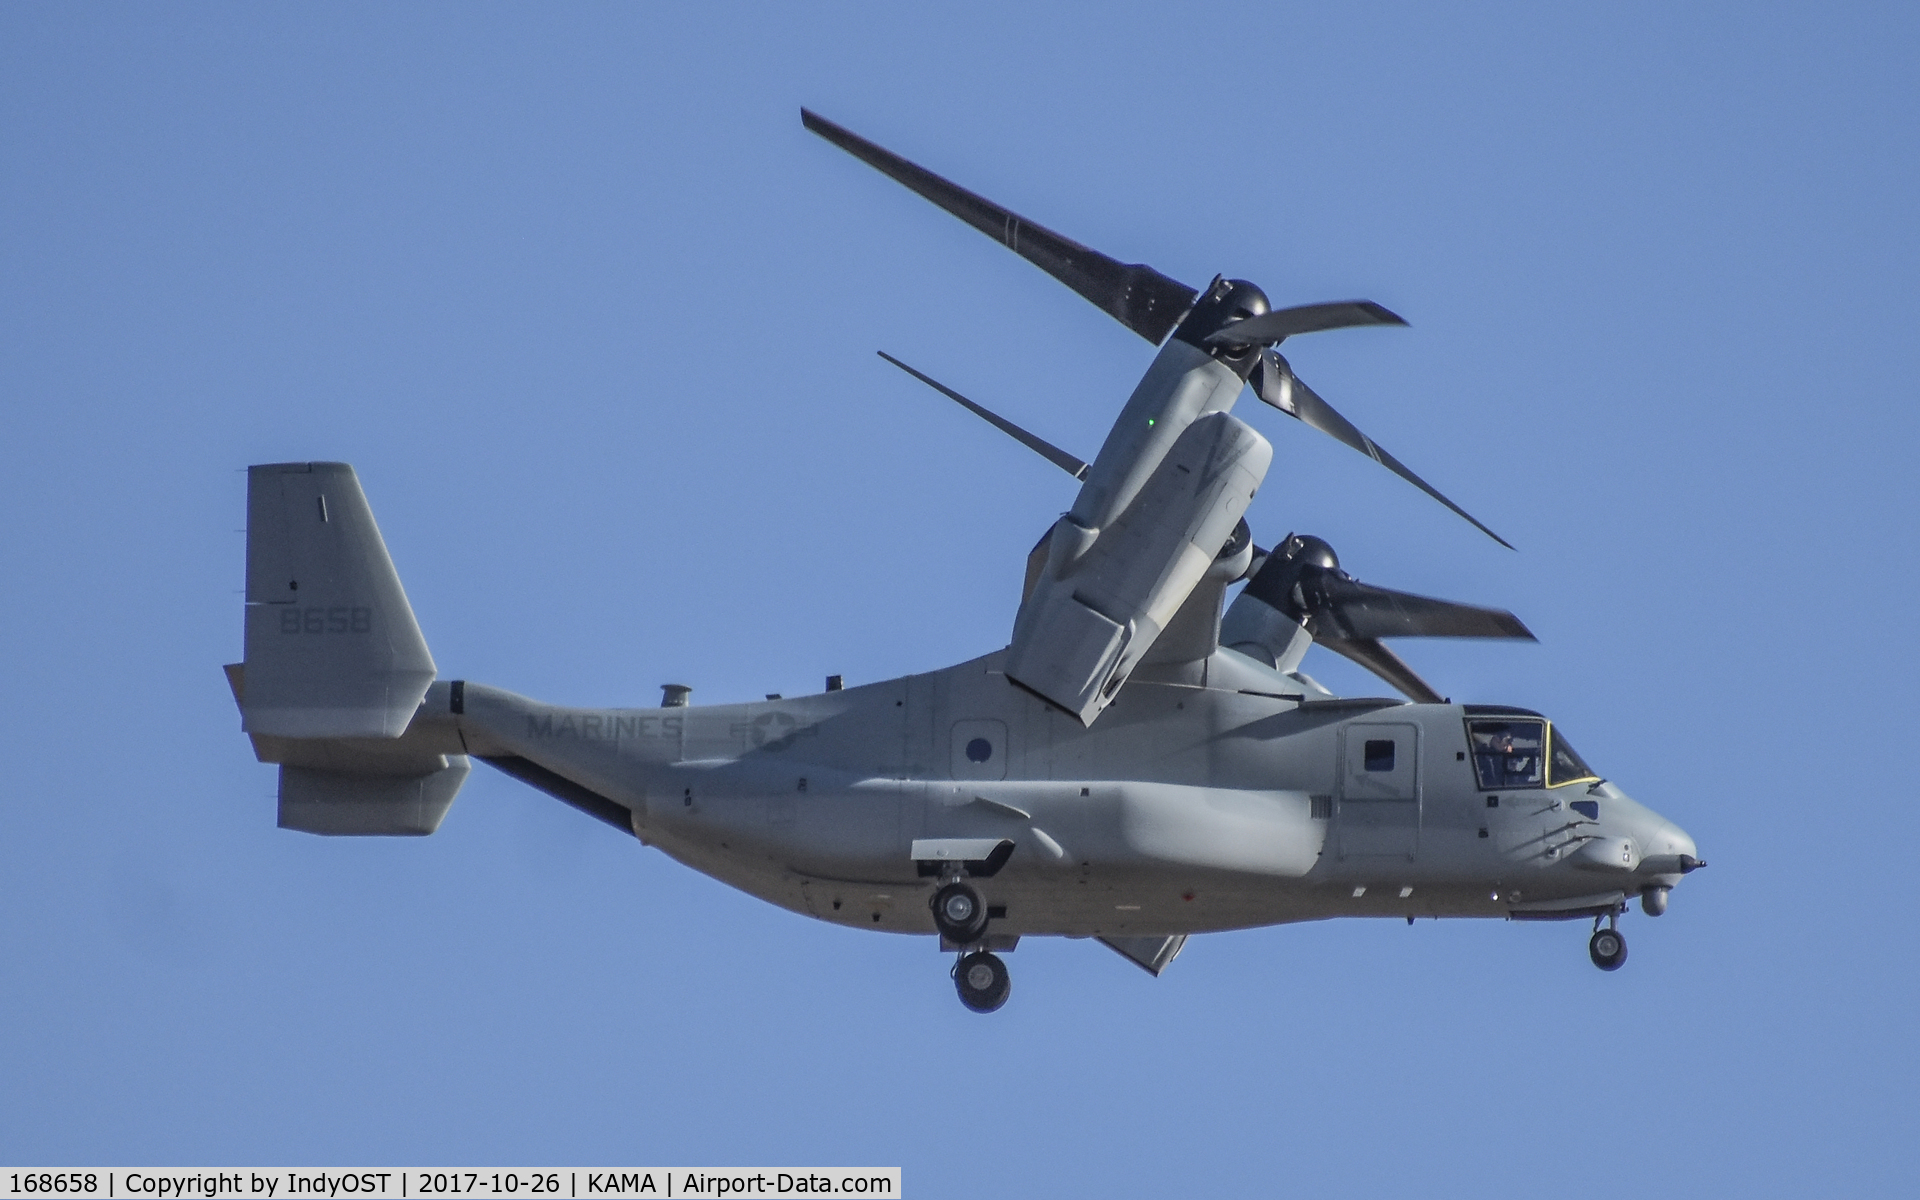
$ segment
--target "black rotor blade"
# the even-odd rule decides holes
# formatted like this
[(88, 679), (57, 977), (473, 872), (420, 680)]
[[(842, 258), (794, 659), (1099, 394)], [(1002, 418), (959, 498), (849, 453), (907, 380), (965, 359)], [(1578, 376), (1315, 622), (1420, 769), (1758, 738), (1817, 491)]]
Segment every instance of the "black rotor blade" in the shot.
[(1376, 444), (1296, 376), (1285, 359), (1269, 348), (1264, 351), (1251, 380), (1260, 399), (1375, 460), (1444, 505), (1504, 547), (1514, 549), (1508, 542), (1415, 474), (1392, 455)]
[(1382, 588), (1359, 581), (1337, 568), (1309, 567), (1303, 570), (1278, 551), (1265, 557), (1247, 584), (1246, 594), (1302, 623), (1315, 639), (1374, 639), (1392, 637), (1436, 637), (1538, 640), (1513, 613)]
[(1088, 464), (1017, 425), (1005, 419), (883, 351), (876, 351), (880, 357), (950, 398), (1072, 475), (1076, 479), (1083, 479), (1088, 469)]
[(1316, 581), (1317, 598), (1324, 602), (1314, 608), (1316, 641), (1321, 632), (1347, 639), (1374, 639), (1390, 637), (1433, 637), (1538, 640), (1513, 613), (1426, 597), (1365, 584), (1344, 575), (1332, 574)]
[(1405, 320), (1374, 302), (1361, 300), (1298, 306), (1277, 310), (1235, 322), (1209, 336), (1205, 341), (1214, 345), (1271, 345), (1295, 335), (1341, 328), (1380, 325), (1407, 325)]
[(1124, 264), (1032, 222), (913, 163), (804, 108), (803, 126), (1014, 250), (1150, 342), (1160, 344), (1192, 306), (1197, 291), (1142, 264)]
[(1417, 703), (1442, 703), (1444, 698), (1392, 651), (1379, 641), (1371, 639), (1319, 639), (1314, 642), (1363, 666)]

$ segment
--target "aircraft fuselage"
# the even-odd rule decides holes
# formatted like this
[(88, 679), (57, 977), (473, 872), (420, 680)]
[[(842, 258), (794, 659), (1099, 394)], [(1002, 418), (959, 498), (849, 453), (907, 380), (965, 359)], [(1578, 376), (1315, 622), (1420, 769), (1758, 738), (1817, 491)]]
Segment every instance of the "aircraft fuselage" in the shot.
[(1214, 931), (1339, 916), (1484, 917), (1567, 915), (1614, 908), (1637, 892), (1676, 883), (1694, 843), (1678, 828), (1603, 782), (1491, 792), (1477, 786), (1462, 705), (1339, 700), (1226, 649), (1199, 663), (1143, 668), (1091, 729), (1007, 680), (997, 653), (940, 671), (817, 695), (736, 705), (604, 710), (553, 707), (479, 684), (434, 685), (409, 736), (479, 757), (630, 828), (642, 841), (711, 876), (792, 911), (845, 925), (905, 933), (934, 933), (927, 900), (937, 880), (913, 858), (914, 843), (945, 839), (1010, 840), (1013, 852), (991, 876), (973, 881), (993, 910), (992, 934), (1128, 937)]

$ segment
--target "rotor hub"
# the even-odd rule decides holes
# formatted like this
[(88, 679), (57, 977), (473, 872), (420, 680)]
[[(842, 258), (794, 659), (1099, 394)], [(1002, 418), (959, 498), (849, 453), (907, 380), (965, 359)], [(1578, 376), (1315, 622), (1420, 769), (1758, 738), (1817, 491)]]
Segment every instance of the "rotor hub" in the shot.
[(1175, 332), (1175, 338), (1202, 348), (1245, 376), (1259, 357), (1259, 347), (1207, 345), (1206, 339), (1228, 326), (1272, 311), (1270, 301), (1262, 289), (1252, 282), (1238, 279), (1219, 279), (1197, 301)]

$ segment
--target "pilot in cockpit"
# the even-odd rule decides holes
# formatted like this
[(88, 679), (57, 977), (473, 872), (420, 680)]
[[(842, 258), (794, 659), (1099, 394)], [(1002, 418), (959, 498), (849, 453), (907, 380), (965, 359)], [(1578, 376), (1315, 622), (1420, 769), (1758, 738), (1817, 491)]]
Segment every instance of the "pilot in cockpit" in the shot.
[(1494, 751), (1505, 758), (1503, 775), (1508, 780), (1531, 779), (1537, 772), (1532, 751), (1516, 745), (1511, 733), (1503, 732), (1494, 739)]
[(1475, 765), (1482, 788), (1535, 787), (1541, 783), (1540, 735), (1526, 736), (1529, 731), (1523, 728), (1521, 737), (1516, 738), (1513, 723), (1476, 722), (1473, 734)]

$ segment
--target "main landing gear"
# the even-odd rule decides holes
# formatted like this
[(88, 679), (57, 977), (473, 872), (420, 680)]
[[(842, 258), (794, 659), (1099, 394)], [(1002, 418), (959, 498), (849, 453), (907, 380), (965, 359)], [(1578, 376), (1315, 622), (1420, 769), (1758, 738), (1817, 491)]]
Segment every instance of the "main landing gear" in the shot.
[(988, 925), (989, 910), (978, 892), (969, 882), (951, 877), (935, 891), (930, 904), (935, 925), (946, 944), (964, 948), (951, 973), (960, 999), (971, 1012), (990, 1013), (1002, 1007), (1010, 994), (1010, 977), (1004, 962), (995, 954), (979, 946)]
[(1607, 928), (1600, 928), (1601, 917), (1595, 917), (1595, 930), (1589, 942), (1590, 957), (1595, 965), (1605, 971), (1616, 971), (1626, 960), (1628, 951), (1625, 938), (1617, 929), (1618, 910), (1606, 917)]
[(1002, 1007), (1010, 994), (1010, 977), (1004, 962), (996, 955), (986, 950), (977, 950), (961, 955), (952, 971), (960, 1001), (972, 1012), (989, 1013)]
[(958, 945), (967, 945), (980, 939), (987, 925), (988, 911), (978, 892), (968, 883), (957, 879), (946, 883), (935, 891), (931, 904), (935, 925), (942, 937)]

